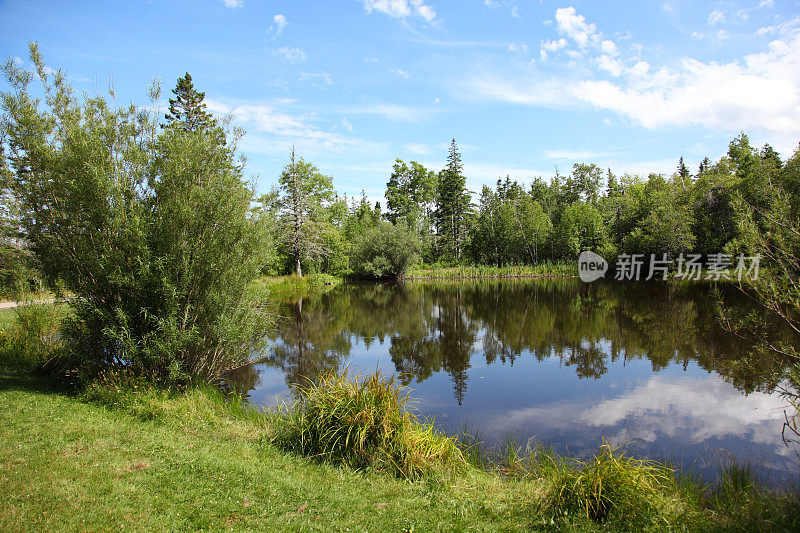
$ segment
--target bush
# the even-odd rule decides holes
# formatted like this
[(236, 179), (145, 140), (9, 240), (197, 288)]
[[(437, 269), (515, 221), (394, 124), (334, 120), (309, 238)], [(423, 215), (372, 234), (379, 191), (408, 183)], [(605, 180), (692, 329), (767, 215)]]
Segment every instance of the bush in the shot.
[(386, 378), (377, 372), (362, 379), (358, 376), (351, 377), (346, 369), (343, 373), (329, 373), (322, 376), (319, 382), (296, 388), (299, 398), (293, 405), (284, 407), (271, 440), (282, 448), (299, 454), (358, 469), (370, 467), (388, 471), (405, 478), (416, 478), (430, 471), (434, 467), (445, 463), (466, 464), (454, 441), (438, 432), (431, 424), (423, 424), (407, 408), (409, 401), (408, 393), (401, 390), (394, 378)]
[(356, 240), (352, 259), (354, 272), (365, 277), (381, 279), (397, 278), (410, 266), (419, 261), (421, 245), (417, 236), (403, 225), (394, 225), (388, 222), (384, 222), (375, 227), (368, 229)]
[[(266, 314), (259, 312), (260, 295), (248, 289), (258, 274), (268, 245), (266, 227), (251, 211), (253, 188), (242, 178), (243, 168), (236, 155), (237, 131), (230, 135), (209, 115), (203, 126), (190, 127), (178, 120), (161, 130), (158, 113), (133, 106), (118, 108), (100, 95), (77, 100), (62, 71), (51, 73), (32, 44), (31, 58), (43, 87), (44, 103), (33, 96), (29, 86), (35, 76), (9, 60), (3, 68), (11, 91), (2, 94), (2, 136), (7, 143), (13, 193), (20, 199), (21, 221), (32, 250), (48, 281), (63, 280), (64, 288), (75, 294), (74, 314), (64, 333), (70, 359), (92, 373), (120, 364), (158, 381), (185, 382), (193, 378), (212, 380), (247, 361), (261, 346)], [(155, 102), (161, 93), (155, 85), (150, 94)]]

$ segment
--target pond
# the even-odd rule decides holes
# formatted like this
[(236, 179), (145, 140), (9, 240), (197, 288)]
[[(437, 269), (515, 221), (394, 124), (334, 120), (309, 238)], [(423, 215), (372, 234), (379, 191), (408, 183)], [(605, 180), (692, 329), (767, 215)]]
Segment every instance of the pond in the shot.
[[(450, 434), (478, 430), (488, 446), (512, 434), (523, 443), (531, 439), (574, 457), (588, 457), (603, 442), (621, 446), (636, 457), (670, 460), (712, 482), (720, 465), (733, 458), (754, 467), (763, 481), (776, 487), (796, 481), (798, 470), (797, 446), (785, 444), (781, 436), (787, 402), (781, 394), (788, 365), (778, 357), (752, 355), (752, 346), (721, 327), (711, 284), (583, 283), (575, 279), (554, 280), (484, 280), (461, 282), (343, 285), (326, 294), (281, 303), (276, 310), (282, 317), (271, 337), (273, 343), (263, 362), (253, 367), (245, 378), (251, 403), (267, 407), (290, 395), (290, 385), (347, 366), (355, 372), (395, 374), (412, 390), (420, 416), (431, 417)], [(722, 287), (726, 303), (734, 311), (747, 310), (747, 301), (732, 287)]]

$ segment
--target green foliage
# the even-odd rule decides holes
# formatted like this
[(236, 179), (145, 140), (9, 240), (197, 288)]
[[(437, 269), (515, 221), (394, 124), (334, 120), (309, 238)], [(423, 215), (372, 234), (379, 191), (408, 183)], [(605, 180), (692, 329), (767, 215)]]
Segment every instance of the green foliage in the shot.
[(350, 376), (346, 368), (342, 373), (330, 373), (322, 375), (318, 382), (305, 384), (296, 388), (299, 398), (293, 405), (284, 408), (281, 419), (271, 440), (283, 448), (300, 454), (359, 469), (371, 467), (387, 471), (405, 478), (416, 478), (443, 464), (454, 466), (463, 465), (463, 459), (453, 440), (442, 435), (429, 424), (421, 424), (410, 410), (409, 393), (398, 386), (394, 378), (386, 378), (376, 372), (362, 379), (360, 375)]
[(470, 195), (466, 188), (466, 178), (463, 174), (463, 166), (460, 153), (454, 138), (451, 143), (445, 168), (440, 172), (436, 189), (436, 209), (434, 215), (437, 231), (437, 253), (443, 258), (457, 261), (461, 261), (461, 255), (467, 236), (467, 229), (470, 221), (471, 213)]
[(300, 277), (295, 275), (275, 277), (264, 277), (257, 279), (255, 283), (257, 290), (262, 289), (266, 290), (270, 301), (277, 301), (292, 300), (326, 292), (337, 286), (342, 282), (341, 278), (321, 273), (316, 273)]
[(563, 257), (572, 259), (576, 258), (583, 250), (589, 250), (601, 253), (606, 243), (605, 229), (599, 212), (591, 205), (580, 202), (575, 202), (565, 207), (556, 230), (558, 238), (558, 245)]
[(401, 276), (407, 268), (418, 262), (420, 258), (420, 243), (416, 235), (403, 225), (393, 225), (387, 221), (364, 232), (354, 243), (353, 255), (351, 259), (354, 271), (361, 276), (381, 279), (386, 278), (396, 278)]
[[(30, 51), (45, 93), (44, 103), (31, 96), (32, 75), (9, 60), (3, 70), (13, 91), (2, 94), (2, 129), (9, 146), (8, 161), (13, 173), (12, 187), (21, 205), (21, 225), (47, 280), (60, 282), (77, 297), (71, 304), (75, 312), (64, 332), (72, 362), (90, 371), (120, 363), (158, 379), (182, 381), (194, 377), (213, 379), (250, 358), (251, 350), (259, 343), (264, 319), (248, 286), (261, 270), (267, 235), (258, 218), (251, 216), (252, 188), (242, 180), (242, 167), (236, 159), (236, 133), (229, 144), (220, 141), (220, 126), (213, 122), (193, 130), (176, 121), (161, 131), (154, 113), (132, 106), (115, 110), (103, 95), (76, 99), (62, 72), (51, 75), (33, 44)], [(158, 87), (152, 88), (151, 98), (158, 99)]]
[(506, 178), (505, 184), (498, 179), (497, 192), (485, 186), (482, 192), (478, 215), (473, 227), (469, 248), (470, 254), (475, 263), (501, 265), (530, 263), (535, 264), (548, 255), (546, 248), (552, 237), (552, 225), (550, 219), (545, 213), (539, 203), (529, 195), (524, 193), (519, 185)]

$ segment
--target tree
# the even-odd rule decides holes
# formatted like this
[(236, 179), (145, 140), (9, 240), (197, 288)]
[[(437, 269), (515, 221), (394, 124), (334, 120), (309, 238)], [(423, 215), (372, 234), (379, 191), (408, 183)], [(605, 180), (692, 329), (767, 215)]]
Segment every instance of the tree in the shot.
[(466, 178), (462, 175), (463, 167), (460, 154), (454, 138), (452, 140), (448, 155), (446, 167), (439, 173), (436, 195), (436, 213), (437, 235), (439, 239), (438, 247), (441, 255), (456, 261), (460, 260), (463, 243), (466, 238), (466, 228), (470, 207), (470, 196), (466, 188)]
[(690, 181), (691, 177), (688, 169), (684, 163), (683, 157), (680, 157), (679, 163), (677, 169), (677, 175), (684, 190), (686, 190), (688, 181)]
[[(160, 135), (156, 113), (132, 106), (116, 109), (100, 95), (77, 101), (61, 70), (52, 75), (33, 44), (30, 55), (43, 86), (44, 103), (31, 95), (32, 75), (9, 60), (3, 69), (12, 92), (2, 94), (2, 127), (9, 149), (7, 157), (12, 173), (12, 187), (21, 204), (21, 219), (28, 241), (48, 280), (61, 282), (78, 297), (71, 302), (74, 312), (64, 335), (69, 347), (67, 362), (90, 371), (117, 365), (158, 380), (185, 381), (192, 377), (216, 379), (235, 366), (248, 362), (253, 351), (261, 347), (264, 321), (248, 286), (261, 268), (264, 230), (250, 214), (253, 192), (235, 159), (236, 138), (226, 147), (211, 130), (187, 130), (177, 123), (167, 126)], [(160, 94), (156, 85), (150, 91), (154, 103)]]
[(556, 230), (556, 236), (559, 241), (562, 257), (566, 259), (575, 259), (582, 251), (589, 250), (601, 254), (606, 241), (602, 218), (597, 210), (593, 206), (580, 202), (575, 202), (565, 208)]
[(283, 240), (293, 263), (292, 267), (298, 276), (302, 276), (302, 264), (304, 260), (317, 261), (327, 254), (328, 248), (325, 244), (325, 234), (330, 228), (325, 219), (325, 207), (334, 200), (335, 195), (330, 177), (321, 174), (316, 167), (300, 158), (296, 160), (294, 148), (292, 148), (290, 163), (286, 165), (279, 179), (281, 195), (279, 201), (281, 216)]
[(187, 72), (183, 77), (178, 78), (176, 86), (172, 91), (176, 98), (169, 98), (169, 110), (165, 117), (167, 124), (177, 123), (184, 129), (192, 132), (212, 127), (217, 125), (214, 117), (207, 112), (204, 101), (205, 93), (197, 91), (194, 87), (191, 75)]
[(381, 279), (386, 278), (397, 278), (410, 266), (419, 260), (420, 244), (416, 235), (402, 224), (394, 225), (387, 221), (382, 223), (367, 230), (355, 241), (352, 260), (354, 271), (364, 276)]
[(434, 208), (433, 204), (436, 191), (436, 174), (414, 160), (409, 165), (397, 158), (385, 192), (388, 210), (386, 219), (396, 224), (402, 222), (415, 231), (425, 247), (429, 245), (432, 233), (432, 219)]

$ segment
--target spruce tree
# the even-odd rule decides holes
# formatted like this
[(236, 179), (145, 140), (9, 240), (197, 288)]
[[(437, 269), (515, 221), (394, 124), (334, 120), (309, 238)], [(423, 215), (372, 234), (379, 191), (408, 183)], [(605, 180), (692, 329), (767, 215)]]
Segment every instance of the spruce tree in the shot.
[(176, 86), (172, 91), (176, 98), (169, 98), (169, 112), (165, 115), (168, 125), (177, 122), (187, 131), (194, 132), (216, 126), (216, 120), (206, 110), (206, 105), (204, 101), (205, 93), (198, 91), (194, 88), (191, 75), (187, 72), (184, 76), (178, 79)]
[(440, 243), (439, 249), (442, 254), (452, 259), (459, 260), (461, 256), (462, 247), (466, 234), (466, 221), (470, 204), (470, 197), (465, 185), (466, 180), (462, 173), (464, 167), (454, 138), (449, 149), (446, 167), (440, 172), (437, 190), (437, 205), (436, 220)]

